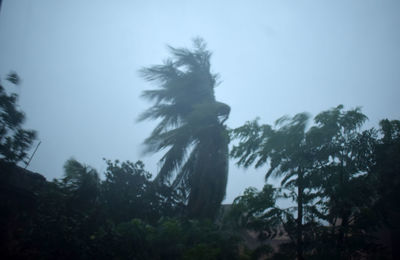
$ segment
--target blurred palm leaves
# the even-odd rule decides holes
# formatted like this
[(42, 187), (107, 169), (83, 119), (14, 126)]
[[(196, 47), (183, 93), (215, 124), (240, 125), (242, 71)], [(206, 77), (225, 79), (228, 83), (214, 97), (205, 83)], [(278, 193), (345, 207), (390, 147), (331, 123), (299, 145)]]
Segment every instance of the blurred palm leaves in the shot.
[(153, 102), (152, 106), (140, 115), (139, 120), (158, 119), (159, 123), (145, 141), (146, 152), (156, 152), (166, 149), (160, 162), (161, 168), (156, 178), (156, 182), (166, 183), (172, 180), (172, 185), (176, 188), (182, 188), (188, 195), (188, 214), (193, 217), (212, 217), (216, 214), (220, 204), (224, 197), (227, 182), (228, 166), (228, 147), (229, 139), (224, 122), (229, 117), (230, 107), (223, 103), (215, 101), (214, 88), (217, 84), (218, 75), (211, 72), (210, 64), (211, 52), (207, 50), (205, 42), (199, 38), (194, 40), (194, 49), (168, 47), (173, 58), (167, 60), (161, 65), (157, 65), (142, 69), (141, 73), (144, 78), (157, 84), (157, 89), (145, 90), (141, 96)]

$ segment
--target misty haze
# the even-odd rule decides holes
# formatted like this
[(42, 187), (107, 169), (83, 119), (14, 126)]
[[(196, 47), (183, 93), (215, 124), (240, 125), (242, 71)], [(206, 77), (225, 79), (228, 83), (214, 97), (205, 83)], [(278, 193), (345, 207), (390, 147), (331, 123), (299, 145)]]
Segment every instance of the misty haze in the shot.
[(400, 259), (400, 102), (400, 2), (396, 1), (250, 1), (104, 1), (0, 0), (0, 227), (0, 258), (5, 259), (359, 259)]

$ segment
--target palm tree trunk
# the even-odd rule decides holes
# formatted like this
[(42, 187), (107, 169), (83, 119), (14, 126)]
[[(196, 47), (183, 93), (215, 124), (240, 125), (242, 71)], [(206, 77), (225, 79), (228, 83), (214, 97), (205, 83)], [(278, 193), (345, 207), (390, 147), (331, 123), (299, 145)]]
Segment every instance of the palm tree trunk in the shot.
[(202, 140), (198, 157), (194, 168), (194, 172), (191, 178), (191, 190), (188, 203), (188, 214), (190, 218), (207, 219), (214, 219), (219, 212), (220, 205), (225, 196), (227, 182), (228, 168), (228, 142), (224, 136), (224, 129), (217, 127), (215, 132), (209, 135), (208, 139)]

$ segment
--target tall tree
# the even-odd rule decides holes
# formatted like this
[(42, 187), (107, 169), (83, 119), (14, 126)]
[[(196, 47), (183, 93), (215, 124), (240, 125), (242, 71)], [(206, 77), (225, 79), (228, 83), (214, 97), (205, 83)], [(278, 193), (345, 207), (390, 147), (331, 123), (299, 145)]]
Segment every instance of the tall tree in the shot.
[(358, 252), (365, 243), (365, 234), (366, 228), (372, 228), (374, 222), (368, 221), (368, 226), (364, 225), (366, 220), (366, 212), (371, 205), (374, 199), (373, 190), (369, 176), (367, 175), (374, 163), (373, 156), (374, 148), (376, 141), (374, 129), (362, 131), (360, 130), (367, 118), (359, 108), (344, 111), (342, 104), (335, 108), (322, 112), (315, 117), (315, 122), (317, 126), (321, 131), (322, 136), (325, 141), (321, 146), (321, 150), (330, 157), (319, 170), (319, 174), (322, 181), (321, 184), (322, 197), (326, 199), (322, 207), (324, 216), (324, 220), (330, 223), (335, 247), (331, 246), (337, 253), (337, 257), (343, 259), (347, 259)]
[[(307, 220), (307, 226), (311, 226), (314, 222), (315, 205), (313, 203), (315, 197), (311, 184), (315, 166), (315, 162), (314, 158), (318, 156), (315, 148), (314, 150), (315, 138), (309, 137), (316, 135), (316, 129), (306, 130), (307, 123), (309, 119), (308, 115), (304, 113), (296, 114), (293, 118), (285, 117), (281, 118), (276, 121), (275, 127), (268, 125), (259, 125), (257, 121), (249, 122), (243, 126), (233, 130), (233, 136), (240, 140), (238, 145), (234, 146), (231, 152), (231, 156), (239, 159), (237, 164), (247, 167), (254, 163), (256, 168), (269, 163), (269, 169), (266, 174), (266, 181), (271, 177), (278, 177), (282, 179), (281, 184), (283, 188), (290, 192), (283, 196), (290, 197), (298, 206), (285, 211), (285, 228), (291, 238), (295, 243), (297, 259), (304, 259), (304, 240), (306, 227), (304, 220)], [(297, 217), (292, 216), (297, 212)]]
[[(297, 259), (303, 259), (303, 255), (309, 254), (320, 257), (331, 257), (339, 259), (349, 259), (366, 249), (369, 241), (366, 233), (375, 226), (376, 218), (370, 208), (376, 198), (373, 185), (374, 176), (368, 174), (374, 165), (374, 150), (376, 142), (374, 129), (361, 131), (361, 127), (367, 118), (358, 108), (347, 111), (343, 111), (343, 105), (322, 112), (314, 118), (315, 125), (307, 130), (306, 125), (308, 118), (307, 114), (299, 114), (292, 118), (279, 119), (275, 128), (268, 125), (259, 125), (257, 121), (250, 122), (241, 127), (233, 130), (233, 137), (238, 138), (240, 142), (231, 150), (231, 156), (239, 159), (238, 164), (248, 167), (255, 161), (256, 168), (269, 163), (269, 168), (266, 177), (282, 177), (281, 185), (290, 191), (289, 196), (298, 205), (293, 213), (297, 213), (297, 219), (288, 214), (284, 224), (286, 230), (289, 234), (294, 231), (291, 239), (296, 243)], [(328, 221), (330, 227), (323, 227), (320, 220)], [(308, 242), (314, 243), (310, 248)]]
[(161, 119), (151, 134), (145, 141), (148, 152), (156, 152), (167, 149), (160, 162), (161, 168), (156, 178), (156, 182), (163, 183), (173, 180), (172, 185), (176, 188), (182, 188), (188, 195), (188, 216), (198, 218), (211, 218), (215, 216), (225, 195), (228, 170), (228, 148), (229, 138), (224, 123), (229, 116), (230, 106), (215, 100), (214, 89), (217, 84), (218, 75), (211, 72), (210, 58), (212, 53), (207, 50), (205, 42), (201, 39), (194, 39), (194, 50), (169, 47), (172, 57), (160, 65), (145, 68), (141, 71), (144, 78), (149, 81), (155, 81), (158, 85), (157, 89), (144, 91), (142, 96), (154, 102), (154, 105), (142, 114), (139, 120), (154, 119)]

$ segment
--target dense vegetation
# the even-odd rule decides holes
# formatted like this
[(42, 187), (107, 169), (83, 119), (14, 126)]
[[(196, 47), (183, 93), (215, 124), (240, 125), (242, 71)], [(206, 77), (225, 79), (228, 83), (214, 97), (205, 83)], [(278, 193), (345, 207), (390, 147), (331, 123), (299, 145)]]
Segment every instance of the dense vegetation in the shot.
[[(367, 256), (372, 259), (398, 259), (400, 228), (398, 221), (400, 209), (400, 120), (382, 120), (379, 129), (366, 129), (364, 125), (367, 118), (359, 108), (347, 110), (341, 105), (318, 114), (311, 123), (307, 112), (278, 119), (274, 125), (260, 124), (258, 120), (250, 121), (235, 129), (228, 130), (224, 124), (231, 110), (228, 105), (216, 101), (214, 94), (217, 77), (210, 69), (210, 54), (202, 40), (196, 40), (194, 50), (169, 48), (173, 57), (161, 65), (143, 69), (142, 74), (146, 80), (158, 83), (158, 89), (144, 91), (143, 96), (153, 102), (153, 106), (143, 113), (139, 120), (159, 119), (159, 123), (145, 142), (149, 152), (166, 151), (161, 160), (161, 168), (154, 180), (142, 162), (125, 162), (106, 160), (107, 168), (101, 175), (93, 168), (71, 159), (64, 164), (64, 177), (48, 182), (41, 176), (23, 169), (16, 164), (25, 161), (35, 137), (35, 131), (22, 129), (24, 115), (17, 107), (15, 94), (9, 95), (0, 85), (0, 165), (1, 255), (8, 259), (254, 259), (261, 257), (273, 259), (358, 259)], [(266, 182), (271, 178), (280, 179), (280, 186), (265, 185), (262, 192), (250, 187), (237, 198), (229, 210), (221, 211), (221, 203), (225, 194), (228, 170), (228, 144), (231, 138), (233, 144), (229, 155), (242, 167), (266, 167)], [(260, 241), (266, 242), (283, 235), (287, 237), (278, 250), (265, 243), (256, 248), (244, 240), (246, 230), (254, 230)], [(379, 235), (383, 229), (389, 234), (391, 243), (382, 244)], [(292, 206), (285, 208), (279, 206), (278, 200), (289, 200)], [(8, 81), (18, 83), (17, 74), (10, 74)]]
[[(394, 219), (398, 211), (399, 202), (394, 201), (392, 196), (398, 196), (400, 149), (400, 121), (381, 120), (380, 130), (370, 129), (363, 130), (362, 126), (367, 118), (358, 108), (346, 111), (340, 106), (320, 113), (314, 119), (314, 125), (308, 127), (309, 115), (304, 113), (278, 119), (274, 126), (259, 124), (257, 120), (249, 122), (242, 126), (233, 130), (232, 135), (240, 141), (231, 150), (232, 157), (237, 158), (237, 164), (246, 167), (254, 164), (256, 168), (267, 164), (266, 181), (271, 177), (280, 178), (281, 186), (273, 190), (269, 185), (261, 193), (250, 189), (243, 197), (237, 198), (235, 206), (244, 209), (247, 220), (245, 224), (267, 234), (274, 235), (274, 228), (283, 228), (292, 242), (283, 245), (286, 250), (280, 250), (280, 255), (287, 254), (287, 258), (308, 259), (352, 259), (366, 255), (380, 255), (382, 251), (376, 240), (377, 231), (382, 229), (384, 222), (389, 227), (393, 246), (399, 241), (399, 226)], [(291, 207), (282, 209), (275, 206), (271, 201), (271, 197), (288, 199), (295, 204)], [(263, 195), (267, 191), (270, 196)]]
[[(4, 220), (19, 226), (6, 238), (7, 242), (2, 248), (9, 258), (48, 259), (234, 259), (237, 255), (236, 239), (230, 234), (219, 229), (210, 221), (182, 219), (181, 214), (183, 207), (182, 201), (169, 186), (155, 186), (150, 180), (151, 175), (145, 171), (141, 162), (107, 162), (106, 178), (102, 182), (95, 170), (70, 158), (64, 166), (65, 172), (63, 179), (45, 183), (37, 191), (34, 201), (29, 201), (20, 209), (12, 212), (13, 216)], [(17, 204), (24, 201), (13, 201)], [(9, 207), (8, 211), (15, 210)]]

